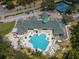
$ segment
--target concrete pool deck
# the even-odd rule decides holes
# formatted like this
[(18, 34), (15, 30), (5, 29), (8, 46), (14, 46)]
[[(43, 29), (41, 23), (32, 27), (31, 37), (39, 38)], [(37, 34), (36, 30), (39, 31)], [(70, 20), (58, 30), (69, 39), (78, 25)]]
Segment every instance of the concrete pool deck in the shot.
[[(35, 51), (35, 49), (31, 43), (28, 41), (30, 40), (29, 36), (32, 36), (37, 33), (35, 32), (38, 31), (39, 36), (42, 32), (43, 33), (46, 34), (46, 38), (48, 37), (50, 39), (46, 39), (49, 41), (49, 43), (46, 49), (44, 50), (46, 51), (41, 52), (45, 55), (47, 51), (51, 56), (51, 52), (50, 54), (51, 51), (53, 55), (55, 52), (55, 50), (57, 50), (59, 47), (55, 49), (52, 48), (53, 49), (49, 49), (53, 46), (54, 46), (58, 45), (55, 43), (57, 41), (51, 38), (53, 37), (54, 38), (52, 31), (52, 30), (28, 30), (25, 34), (21, 35), (16, 35), (17, 37), (18, 38), (14, 37), (13, 33), (10, 33), (7, 35), (10, 40), (11, 38), (10, 42), (11, 41), (13, 46), (17, 48), (18, 48), (18, 40), (20, 40), (20, 45), (25, 48), (30, 48)], [(43, 51), (42, 50), (38, 48), (39, 51)], [(56, 47), (54, 47), (54, 48), (55, 48)], [(54, 51), (54, 52), (53, 53), (53, 51)], [(55, 44), (56, 44), (56, 45), (55, 45)]]
[[(48, 41), (51, 42), (52, 42), (52, 37), (54, 37), (52, 33), (52, 30), (28, 30), (27, 32), (28, 36), (27, 34), (27, 39), (30, 40), (29, 37), (30, 36), (32, 36), (37, 33), (34, 31), (38, 31), (38, 35), (40, 35), (42, 33), (46, 34), (46, 38), (49, 37)], [(51, 44), (49, 43), (45, 51), (44, 52), (48, 50), (48, 49)], [(32, 46), (33, 46), (33, 45), (32, 44)]]
[[(49, 55), (54, 54), (57, 49), (59, 49), (59, 45), (55, 43), (56, 41), (57, 40), (51, 38), (53, 37), (54, 38), (52, 31), (53, 30), (29, 30), (27, 31), (28, 35), (28, 38), (31, 34), (32, 36), (36, 33), (33, 32), (38, 31), (39, 35), (42, 33), (45, 33), (47, 38), (48, 37), (49, 37), (49, 41), (48, 39), (49, 43), (46, 49), (43, 53), (45, 55), (47, 51), (49, 54)], [(38, 48), (39, 51), (43, 51), (42, 50)], [(33, 46), (33, 45), (32, 44), (32, 46)], [(51, 48), (51, 49), (50, 50), (50, 48)], [(34, 50), (35, 50), (35, 49), (34, 48)]]

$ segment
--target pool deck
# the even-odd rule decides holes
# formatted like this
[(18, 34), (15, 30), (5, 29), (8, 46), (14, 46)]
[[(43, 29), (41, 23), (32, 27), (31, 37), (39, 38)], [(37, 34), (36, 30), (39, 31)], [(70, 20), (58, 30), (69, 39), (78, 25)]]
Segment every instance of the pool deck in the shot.
[[(46, 35), (46, 39), (48, 36), (49, 40), (48, 38), (49, 43), (46, 49), (43, 53), (46, 53), (44, 52), (48, 51), (49, 46), (50, 46), (52, 41), (52, 37), (54, 37), (52, 33), (52, 30), (38, 30), (34, 29), (36, 30), (28, 30), (27, 33), (27, 40), (29, 40), (29, 36), (31, 35), (32, 37), (34, 34), (38, 34), (34, 31), (38, 31), (39, 36), (41, 33), (45, 33)], [(32, 46), (33, 48), (33, 45)]]
[[(12, 43), (13, 46), (16, 50), (18, 47), (18, 39), (20, 41), (20, 45), (24, 47), (25, 48), (30, 48), (35, 51), (35, 47), (34, 49), (33, 46), (29, 41), (29, 39), (30, 41), (29, 36), (32, 36), (37, 33), (36, 32), (37, 30), (39, 35), (42, 33), (46, 34), (46, 38), (48, 38), (47, 41), (48, 39), (49, 43), (45, 51), (43, 51), (43, 55), (44, 53), (45, 55), (47, 51), (50, 55), (55, 53), (55, 49), (56, 50), (60, 47), (55, 43), (56, 41), (57, 40), (51, 38), (54, 38), (52, 31), (53, 30), (41, 30), (35, 29), (33, 30), (28, 30), (25, 34), (21, 35), (12, 35), (15, 33), (10, 33), (7, 35), (9, 39)], [(39, 51), (42, 51), (42, 50), (38, 48)], [(53, 49), (53, 47), (54, 47), (54, 48)]]

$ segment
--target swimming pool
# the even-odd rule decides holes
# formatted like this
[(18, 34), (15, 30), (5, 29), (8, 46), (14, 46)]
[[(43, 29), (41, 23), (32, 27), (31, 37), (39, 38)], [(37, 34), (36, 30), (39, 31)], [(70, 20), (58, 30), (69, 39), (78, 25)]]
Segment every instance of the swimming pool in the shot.
[(42, 33), (43, 34), (37, 35), (39, 34), (35, 34), (30, 38), (29, 42), (33, 45), (33, 47), (36, 49), (40, 48), (43, 52), (47, 47), (49, 42), (46, 40), (46, 35)]

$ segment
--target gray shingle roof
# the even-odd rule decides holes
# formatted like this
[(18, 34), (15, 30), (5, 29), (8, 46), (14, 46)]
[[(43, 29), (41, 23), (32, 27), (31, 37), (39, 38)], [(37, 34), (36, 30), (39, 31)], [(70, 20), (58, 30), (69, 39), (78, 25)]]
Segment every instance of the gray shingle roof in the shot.
[(28, 30), (26, 29), (35, 29), (33, 28), (40, 29), (51, 29), (54, 33), (55, 34), (62, 34), (62, 35), (66, 34), (65, 31), (65, 27), (61, 22), (56, 19), (56, 20), (49, 21), (46, 23), (45, 24), (41, 21), (36, 20), (37, 18), (36, 17), (32, 17), (32, 18), (28, 20), (24, 20), (24, 22), (21, 18), (17, 23), (16, 26), (18, 30), (18, 32), (17, 30), (18, 34), (24, 33), (24, 32)]

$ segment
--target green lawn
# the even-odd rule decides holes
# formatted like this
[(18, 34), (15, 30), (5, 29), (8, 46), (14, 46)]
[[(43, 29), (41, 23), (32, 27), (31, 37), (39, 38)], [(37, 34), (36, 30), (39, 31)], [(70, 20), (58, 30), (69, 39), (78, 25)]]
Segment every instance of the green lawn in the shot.
[(4, 35), (7, 34), (11, 31), (15, 24), (15, 21), (11, 22), (9, 22), (1, 24), (0, 25), (0, 35)]

